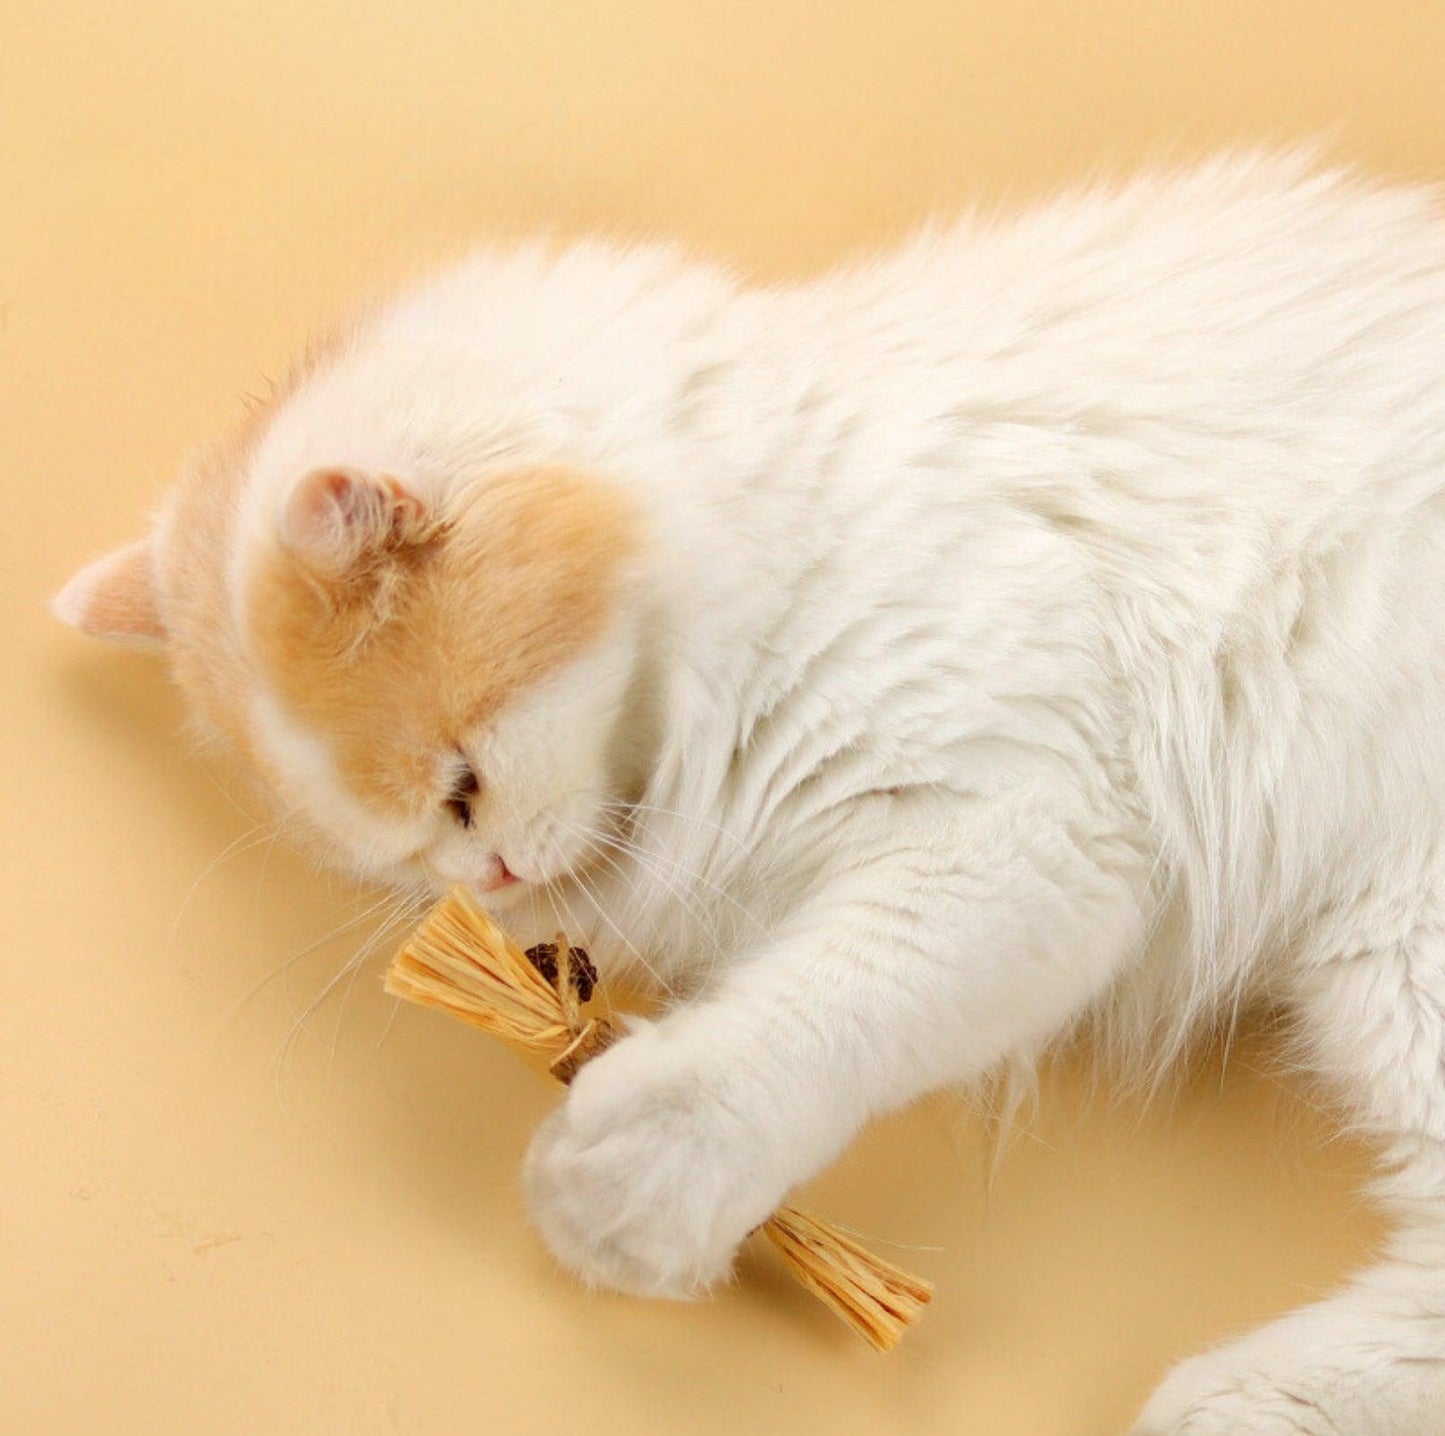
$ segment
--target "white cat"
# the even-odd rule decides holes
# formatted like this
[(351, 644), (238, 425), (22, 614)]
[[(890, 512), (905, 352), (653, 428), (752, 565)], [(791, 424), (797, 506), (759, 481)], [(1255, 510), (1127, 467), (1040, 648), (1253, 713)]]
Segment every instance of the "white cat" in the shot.
[(1149, 1071), (1262, 992), (1296, 1017), (1298, 1052), (1384, 1152), (1378, 1191), (1398, 1221), (1385, 1259), (1338, 1295), (1174, 1371), (1135, 1431), (1415, 1436), (1445, 1432), (1445, 215), (1429, 190), (1376, 187), (1295, 159), (1229, 158), (1191, 172), (1068, 197), (1015, 220), (928, 231), (898, 251), (797, 286), (754, 288), (664, 248), (575, 247), (480, 255), (339, 333), (232, 442), (192, 466), (146, 539), (88, 568), (57, 599), (58, 613), (89, 633), (159, 639), (205, 727), (228, 735), (331, 858), (362, 878), (436, 890), (470, 882), (524, 934), (582, 933), (605, 969), (644, 964), (679, 1001), (588, 1068), (535, 1140), (525, 1173), (534, 1221), (558, 1258), (590, 1283), (680, 1297), (725, 1277), (742, 1237), (879, 1113), (1030, 1057), (1086, 1020), (1113, 1051)]

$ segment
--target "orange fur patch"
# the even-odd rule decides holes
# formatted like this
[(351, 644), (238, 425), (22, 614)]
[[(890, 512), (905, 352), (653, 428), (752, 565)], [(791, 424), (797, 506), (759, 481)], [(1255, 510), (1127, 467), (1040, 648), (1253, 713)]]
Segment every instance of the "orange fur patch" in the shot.
[(330, 745), (345, 785), (366, 802), (405, 815), (436, 802), (436, 756), (453, 747), (515, 695), (555, 670), (600, 635), (611, 614), (624, 562), (636, 549), (639, 530), (626, 496), (596, 477), (563, 467), (510, 471), (468, 487), (419, 541), (388, 544), (340, 578), (318, 572), (277, 542), (258, 564), (247, 599), (249, 637), (256, 662), (288, 713)]
[(253, 739), (249, 704), (255, 684), (232, 618), (228, 581), (239, 504), (251, 459), (272, 418), (312, 375), (333, 363), (351, 336), (351, 328), (338, 326), (316, 342), (264, 399), (255, 401), (231, 437), (195, 457), (174, 491), (166, 544), (154, 555), (165, 603), (168, 654), (173, 675), (202, 724), (212, 733), (226, 736), (253, 764), (263, 761)]

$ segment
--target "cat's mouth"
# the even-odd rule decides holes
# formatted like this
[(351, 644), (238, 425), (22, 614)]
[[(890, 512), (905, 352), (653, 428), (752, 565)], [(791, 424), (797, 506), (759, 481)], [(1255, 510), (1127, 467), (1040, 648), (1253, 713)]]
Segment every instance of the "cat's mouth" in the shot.
[(484, 872), (474, 884), (477, 891), (486, 894), (493, 894), (523, 881), (510, 869), (501, 854), (494, 853), (489, 856)]

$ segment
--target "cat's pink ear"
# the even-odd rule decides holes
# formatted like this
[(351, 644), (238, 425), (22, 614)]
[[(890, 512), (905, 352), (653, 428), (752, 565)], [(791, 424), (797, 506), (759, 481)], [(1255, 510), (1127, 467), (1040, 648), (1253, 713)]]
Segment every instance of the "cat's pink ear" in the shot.
[(350, 469), (335, 468), (311, 472), (298, 483), (287, 500), (281, 519), (281, 537), (286, 546), (306, 563), (326, 576), (342, 577), (364, 559), (384, 549), (422, 540), (435, 531), (424, 502), (392, 478), (379, 478)]
[(154, 643), (165, 639), (165, 629), (160, 614), (150, 539), (136, 541), (94, 562), (77, 573), (53, 600), (52, 609), (59, 618), (87, 635), (107, 639)]

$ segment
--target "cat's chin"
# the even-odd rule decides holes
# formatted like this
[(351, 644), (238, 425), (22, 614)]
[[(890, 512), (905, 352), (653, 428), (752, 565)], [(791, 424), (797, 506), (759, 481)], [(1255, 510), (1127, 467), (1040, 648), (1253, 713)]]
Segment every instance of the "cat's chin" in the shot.
[(536, 885), (512, 875), (511, 880), (494, 886), (482, 884), (471, 885), (470, 891), (476, 900), (488, 910), (500, 913), (515, 910), (522, 906), (535, 894)]

